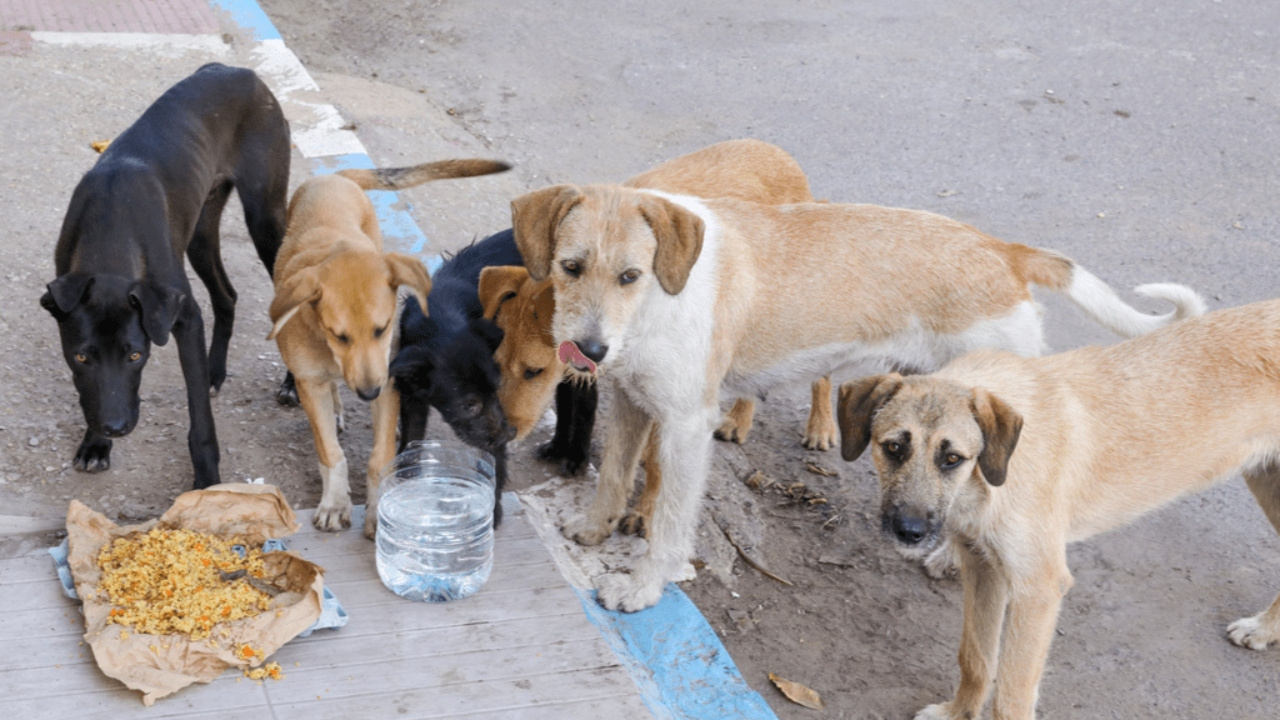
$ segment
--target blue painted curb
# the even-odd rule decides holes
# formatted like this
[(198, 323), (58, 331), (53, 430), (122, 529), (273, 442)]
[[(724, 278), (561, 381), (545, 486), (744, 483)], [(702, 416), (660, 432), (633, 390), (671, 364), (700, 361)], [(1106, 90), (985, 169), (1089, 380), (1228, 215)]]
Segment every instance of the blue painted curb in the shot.
[(257, 40), (283, 40), (273, 23), (255, 0), (209, 0), (210, 6), (229, 12), (236, 23), (243, 28), (252, 32)]
[(595, 592), (576, 590), (588, 619), (596, 626), (635, 681), (648, 708), (660, 720), (778, 720), (762, 696), (748, 686), (718, 637), (697, 608), (676, 585), (668, 583), (657, 606), (635, 613), (624, 613), (606, 610), (597, 602)]

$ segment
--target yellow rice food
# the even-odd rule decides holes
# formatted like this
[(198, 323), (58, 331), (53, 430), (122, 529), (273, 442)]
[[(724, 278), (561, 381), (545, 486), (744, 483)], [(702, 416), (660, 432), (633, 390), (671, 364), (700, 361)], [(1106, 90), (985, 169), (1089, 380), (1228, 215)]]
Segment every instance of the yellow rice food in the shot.
[[(158, 635), (185, 634), (196, 640), (208, 638), (212, 627), (216, 624), (255, 616), (269, 607), (271, 596), (248, 583), (244, 578), (228, 580), (220, 573), (231, 574), (243, 569), (248, 575), (260, 578), (264, 570), (261, 549), (250, 546), (240, 538), (225, 538), (187, 530), (157, 527), (148, 532), (114, 540), (103, 547), (97, 560), (103, 572), (98, 590), (105, 592), (111, 605), (108, 622), (132, 628), (136, 632)], [(237, 544), (246, 550), (243, 559), (233, 548)]]

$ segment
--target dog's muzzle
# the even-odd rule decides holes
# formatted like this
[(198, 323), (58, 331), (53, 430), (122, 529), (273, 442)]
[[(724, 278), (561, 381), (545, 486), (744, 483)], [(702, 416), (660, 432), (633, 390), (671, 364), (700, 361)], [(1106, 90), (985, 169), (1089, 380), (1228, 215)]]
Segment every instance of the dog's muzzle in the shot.
[(882, 514), (882, 530), (906, 549), (917, 550), (927, 550), (936, 544), (942, 524), (934, 513), (905, 508), (894, 508)]

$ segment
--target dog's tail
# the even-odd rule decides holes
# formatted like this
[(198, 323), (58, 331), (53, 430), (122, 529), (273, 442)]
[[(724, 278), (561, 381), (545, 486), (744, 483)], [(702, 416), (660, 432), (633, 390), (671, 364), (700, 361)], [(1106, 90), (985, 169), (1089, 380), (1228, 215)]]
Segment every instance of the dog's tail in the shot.
[(456, 159), (421, 164), (408, 167), (373, 169), (353, 169), (343, 170), (337, 173), (355, 182), (364, 190), (400, 190), (435, 180), (479, 176), (501, 172), (511, 169), (510, 165), (504, 162), (480, 159)]
[(1148, 315), (1125, 303), (1110, 286), (1068, 258), (1051, 251), (1018, 245), (1013, 255), (1015, 264), (1028, 281), (1063, 293), (1087, 315), (1113, 332), (1125, 337), (1136, 337), (1169, 325), (1177, 321), (1202, 314), (1206, 311), (1205, 301), (1192, 288), (1176, 283), (1157, 283), (1140, 285), (1133, 290), (1137, 294), (1171, 303), (1176, 308), (1171, 312), (1158, 315)]

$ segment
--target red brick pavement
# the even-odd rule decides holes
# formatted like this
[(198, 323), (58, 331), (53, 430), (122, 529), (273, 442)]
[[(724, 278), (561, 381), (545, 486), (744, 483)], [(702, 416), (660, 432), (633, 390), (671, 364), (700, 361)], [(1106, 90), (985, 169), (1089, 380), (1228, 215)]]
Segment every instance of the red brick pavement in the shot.
[(205, 0), (0, 0), (0, 31), (44, 31), (67, 32), (197, 34), (218, 33), (220, 28), (217, 18)]

